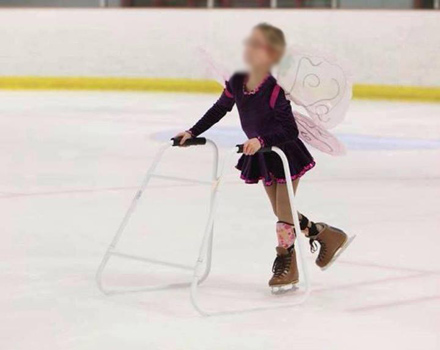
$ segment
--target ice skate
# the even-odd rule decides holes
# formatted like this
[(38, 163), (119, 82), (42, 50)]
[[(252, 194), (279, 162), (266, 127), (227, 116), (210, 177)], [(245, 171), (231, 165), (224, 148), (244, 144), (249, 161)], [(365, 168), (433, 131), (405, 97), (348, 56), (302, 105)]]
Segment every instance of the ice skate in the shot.
[(297, 263), (296, 258), (296, 254), (293, 246), (288, 249), (281, 247), (276, 247), (277, 256), (274, 262), (272, 270), (273, 271), (273, 275), (269, 282), (269, 285), (272, 289), (272, 294), (281, 294), (295, 288), (295, 284), (299, 283), (299, 276)]
[(328, 225), (324, 223), (317, 223), (317, 225), (321, 225), (324, 228), (315, 236), (311, 236), (310, 241), (311, 249), (312, 253), (317, 250), (316, 241), (320, 244), (320, 247), (317, 259), (315, 261), (318, 266), (323, 270), (327, 269), (341, 254), (345, 250), (355, 237), (356, 236), (349, 237), (346, 233), (339, 229)]

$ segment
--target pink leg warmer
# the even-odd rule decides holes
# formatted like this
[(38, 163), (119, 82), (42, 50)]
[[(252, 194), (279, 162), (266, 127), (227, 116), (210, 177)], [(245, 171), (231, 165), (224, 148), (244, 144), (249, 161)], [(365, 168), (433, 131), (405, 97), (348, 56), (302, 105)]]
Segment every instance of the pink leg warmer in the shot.
[(296, 234), (294, 228), (294, 226), (283, 222), (277, 222), (276, 227), (277, 236), (278, 240), (278, 246), (282, 247), (287, 249), (287, 248), (291, 247), (294, 243), (296, 238)]

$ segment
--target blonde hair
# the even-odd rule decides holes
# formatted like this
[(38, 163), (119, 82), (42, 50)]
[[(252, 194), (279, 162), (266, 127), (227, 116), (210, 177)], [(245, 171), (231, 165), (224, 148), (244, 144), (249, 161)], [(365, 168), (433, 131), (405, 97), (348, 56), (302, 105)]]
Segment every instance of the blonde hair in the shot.
[(260, 30), (266, 39), (270, 47), (275, 51), (276, 51), (280, 58), (284, 53), (286, 46), (286, 42), (284, 32), (279, 28), (267, 23), (260, 23), (253, 28)]

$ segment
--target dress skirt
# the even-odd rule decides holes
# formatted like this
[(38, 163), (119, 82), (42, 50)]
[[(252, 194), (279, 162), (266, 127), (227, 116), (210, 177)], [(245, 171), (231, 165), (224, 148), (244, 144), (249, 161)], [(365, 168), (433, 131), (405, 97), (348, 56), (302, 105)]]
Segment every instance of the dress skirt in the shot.
[[(281, 159), (275, 152), (268, 153), (258, 153), (252, 156), (243, 155), (239, 160), (236, 168), (241, 170), (241, 177), (247, 184), (254, 184), (262, 180), (266, 186), (271, 186), (275, 180), (278, 183), (286, 183), (286, 179)], [(291, 174), (291, 180), (298, 179), (315, 166), (315, 161), (301, 140), (297, 139), (278, 147), (284, 151), (289, 162), (289, 166)]]

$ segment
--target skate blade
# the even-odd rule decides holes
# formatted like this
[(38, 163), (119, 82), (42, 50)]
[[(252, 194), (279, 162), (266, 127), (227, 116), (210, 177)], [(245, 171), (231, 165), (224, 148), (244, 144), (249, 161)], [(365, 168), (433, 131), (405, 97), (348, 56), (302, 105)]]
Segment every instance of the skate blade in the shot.
[(336, 254), (334, 255), (332, 259), (326, 266), (321, 268), (322, 271), (324, 271), (328, 269), (338, 258), (346, 249), (352, 242), (356, 237), (356, 235), (354, 235), (352, 236), (347, 238), (347, 239), (344, 244), (340, 247)]
[(299, 288), (295, 285), (299, 282), (297, 281), (296, 281), (289, 284), (274, 286), (271, 287), (271, 293), (274, 295), (282, 295), (291, 292), (295, 291)]

